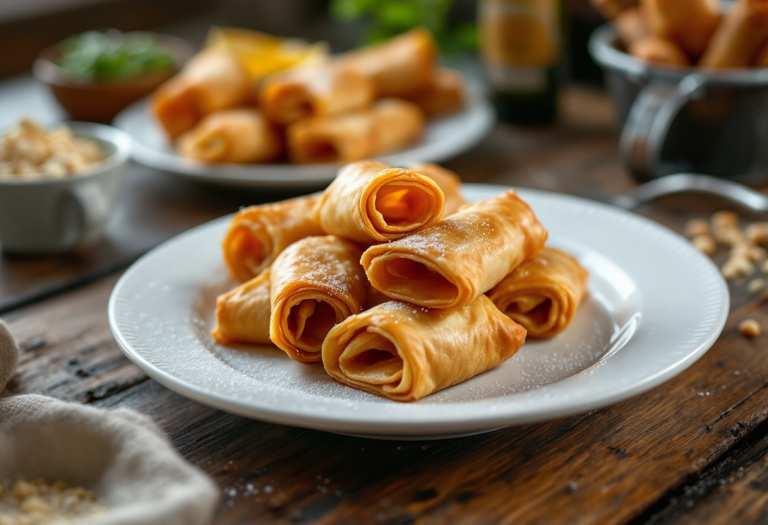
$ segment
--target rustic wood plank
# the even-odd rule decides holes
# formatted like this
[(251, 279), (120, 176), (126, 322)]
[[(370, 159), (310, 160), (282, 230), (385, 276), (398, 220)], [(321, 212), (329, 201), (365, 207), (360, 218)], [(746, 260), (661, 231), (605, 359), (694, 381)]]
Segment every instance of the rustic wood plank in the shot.
[(749, 445), (730, 455), (711, 469), (694, 484), (685, 487), (670, 499), (669, 505), (650, 520), (651, 524), (671, 523), (690, 524), (704, 523), (717, 524), (759, 524), (768, 522), (768, 435), (768, 428), (763, 424), (764, 432), (759, 440), (751, 440)]
[(10, 323), (23, 351), (19, 363), (19, 371), (8, 387), (14, 393), (43, 393), (59, 398), (87, 403), (97, 401), (147, 379), (145, 375), (128, 361), (118, 349), (109, 329), (106, 308), (109, 294), (118, 277), (114, 275), (95, 283), (46, 301), (39, 307), (34, 306), (14, 311), (3, 318)]

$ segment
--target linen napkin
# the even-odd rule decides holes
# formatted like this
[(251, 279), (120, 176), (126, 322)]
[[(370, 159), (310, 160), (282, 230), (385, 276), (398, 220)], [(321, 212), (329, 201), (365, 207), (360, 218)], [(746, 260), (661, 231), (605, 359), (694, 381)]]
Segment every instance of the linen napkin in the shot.
[[(7, 481), (36, 478), (65, 481), (71, 486), (79, 485), (92, 490), (107, 509), (105, 513), (82, 520), (89, 525), (204, 525), (210, 522), (218, 497), (218, 489), (208, 477), (188, 463), (175, 451), (162, 431), (147, 417), (129, 409), (105, 410), (73, 403), (64, 402), (40, 395), (19, 395), (0, 398), (0, 475)], [(0, 320), (0, 391), (4, 390), (8, 381), (16, 371), (19, 349), (7, 326)]]

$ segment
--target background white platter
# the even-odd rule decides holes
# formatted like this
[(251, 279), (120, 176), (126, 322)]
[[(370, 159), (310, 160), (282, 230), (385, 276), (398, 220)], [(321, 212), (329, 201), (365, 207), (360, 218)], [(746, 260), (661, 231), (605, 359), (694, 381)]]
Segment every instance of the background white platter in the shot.
[[(527, 190), (518, 190), (550, 232), (550, 244), (574, 254), (590, 272), (589, 294), (568, 330), (547, 341), (528, 341), (518, 354), (495, 369), (412, 404), (400, 404), (334, 383), (320, 366), (300, 365), (275, 348), (223, 347), (210, 338), (215, 295), (234, 286), (221, 260), (220, 241), (230, 220), (227, 216), (186, 232), (145, 255), (124, 274), (113, 291), (109, 306), (110, 326), (125, 355), (151, 377), (182, 395), (225, 411), (260, 420), (336, 432), (399, 439), (435, 438), (488, 431), (502, 427), (583, 413), (644, 392), (682, 372), (708, 350), (723, 329), (729, 306), (728, 289), (717, 268), (682, 237), (651, 221), (628, 212), (570, 196)], [(467, 184), (463, 189), (468, 200), (474, 201), (498, 195), (505, 187)]]
[[(117, 116), (113, 124), (128, 134), (133, 140), (132, 159), (151, 167), (196, 180), (222, 185), (240, 187), (260, 187), (276, 189), (317, 189), (331, 182), (336, 174), (339, 164), (294, 165), (290, 164), (214, 164), (199, 162), (179, 156), (150, 113), (146, 99), (134, 104)], [(405, 167), (417, 162), (440, 162), (456, 156), (471, 148), (482, 140), (490, 130), (495, 120), (495, 112), (477, 87), (468, 90), (466, 107), (459, 112), (429, 121), (421, 141), (407, 149), (377, 158), (394, 167)]]

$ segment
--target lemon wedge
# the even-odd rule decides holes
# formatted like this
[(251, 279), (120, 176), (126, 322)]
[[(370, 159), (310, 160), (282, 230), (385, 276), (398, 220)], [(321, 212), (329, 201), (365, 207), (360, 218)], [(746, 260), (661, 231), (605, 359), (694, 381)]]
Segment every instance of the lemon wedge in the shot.
[(237, 55), (255, 80), (263, 78), (273, 73), (294, 67), (301, 67), (321, 63), (328, 60), (328, 46), (327, 42), (309, 43), (302, 40), (277, 37), (265, 33), (244, 29), (211, 27), (205, 46), (229, 51)]

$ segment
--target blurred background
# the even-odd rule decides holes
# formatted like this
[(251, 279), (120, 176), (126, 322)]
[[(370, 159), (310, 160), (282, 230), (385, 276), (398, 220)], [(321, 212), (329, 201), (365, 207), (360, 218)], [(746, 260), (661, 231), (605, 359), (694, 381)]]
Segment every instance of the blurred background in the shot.
[[(4, 0), (0, 5), (0, 78), (6, 78), (30, 70), (35, 57), (41, 50), (56, 43), (73, 34), (94, 29), (116, 28), (124, 31), (151, 30), (184, 38), (197, 47), (204, 43), (210, 25), (243, 27), (280, 35), (328, 41), (333, 52), (344, 51), (367, 41), (384, 38), (418, 25), (425, 25), (436, 32), (442, 49), (449, 59), (474, 55), (478, 49), (477, 24), (478, 1), (473, 0), (282, 0), (278, 2), (248, 0)], [(568, 78), (577, 82), (599, 85), (601, 80), (600, 72), (589, 57), (586, 44), (589, 33), (604, 21), (587, 0), (565, 0), (565, 57), (564, 72)]]

